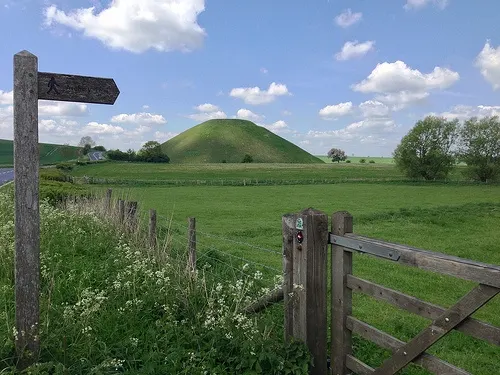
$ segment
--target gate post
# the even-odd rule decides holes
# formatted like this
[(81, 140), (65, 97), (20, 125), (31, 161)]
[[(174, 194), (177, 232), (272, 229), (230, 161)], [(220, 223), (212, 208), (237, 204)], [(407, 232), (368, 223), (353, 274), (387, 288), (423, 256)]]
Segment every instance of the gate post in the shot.
[[(347, 275), (352, 274), (352, 253), (337, 245), (332, 244), (331, 285), (332, 300), (331, 303), (331, 349), (332, 375), (344, 375), (348, 374), (348, 370), (346, 366), (346, 361), (347, 355), (352, 355), (352, 333), (346, 328), (346, 320), (348, 315), (352, 315), (352, 290), (347, 287)], [(339, 211), (332, 214), (332, 234), (342, 236), (347, 233), (352, 233), (353, 229), (353, 218), (347, 211)]]
[(292, 337), (305, 343), (309, 349), (313, 360), (313, 366), (310, 370), (310, 375), (327, 375), (327, 369), (327, 264), (328, 228), (328, 216), (323, 212), (310, 208), (293, 215), (286, 215), (282, 217), (283, 229), (283, 241), (285, 277), (284, 286), (285, 308), (285, 337)]

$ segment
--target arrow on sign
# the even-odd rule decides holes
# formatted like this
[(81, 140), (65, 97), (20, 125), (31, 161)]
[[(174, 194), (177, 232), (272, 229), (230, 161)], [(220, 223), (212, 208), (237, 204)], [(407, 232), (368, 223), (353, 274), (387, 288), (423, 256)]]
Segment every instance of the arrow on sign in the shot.
[(99, 104), (114, 104), (120, 92), (114, 80), (110, 78), (103, 78), (61, 74), (54, 73), (38, 72), (38, 99), (62, 101), (79, 102)]

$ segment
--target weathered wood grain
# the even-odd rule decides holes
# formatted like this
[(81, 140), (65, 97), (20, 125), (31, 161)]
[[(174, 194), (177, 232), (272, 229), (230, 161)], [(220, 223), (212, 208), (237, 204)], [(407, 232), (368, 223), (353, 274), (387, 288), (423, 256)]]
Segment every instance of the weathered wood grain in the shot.
[(105, 203), (105, 209), (107, 214), (109, 214), (111, 210), (111, 206), (112, 190), (111, 188), (108, 188), (106, 192)]
[(390, 358), (385, 361), (382, 366), (375, 370), (374, 375), (383, 375), (394, 374), (426, 350), (437, 341), (449, 332), (456, 326), (472, 314), (492, 298), (499, 293), (500, 289), (482, 284), (481, 283), (445, 312), (429, 326), (403, 346), (397, 349)]
[(118, 219), (120, 224), (123, 224), (125, 220), (125, 201), (121, 199), (119, 199), (118, 202)]
[(282, 287), (273, 290), (253, 303), (245, 307), (243, 310), (244, 313), (255, 313), (259, 312), (263, 310), (269, 306), (275, 303), (282, 301), (284, 297), (283, 289)]
[(120, 92), (114, 80), (110, 78), (93, 77), (45, 72), (38, 72), (38, 99), (89, 103), (100, 104), (106, 104), (110, 105), (114, 104)]
[(152, 209), (150, 209), (149, 214), (149, 229), (148, 233), (149, 245), (152, 248), (156, 248), (157, 240), (156, 230), (157, 224), (157, 215), (156, 210)]
[(371, 367), (361, 361), (350, 354), (346, 356), (346, 367), (353, 372), (358, 375), (368, 375), (372, 374), (375, 370)]
[(14, 71), (13, 107), (14, 123), (14, 178), (15, 200), (15, 288), (16, 310), (16, 349), (18, 357), (17, 368), (22, 369), (37, 361), (40, 352), (39, 329), (40, 259), (40, 225), (39, 202), (39, 157), (38, 134), (38, 91), (37, 80), (38, 60), (36, 56), (25, 50), (16, 54), (13, 59)]
[[(436, 319), (447, 310), (444, 308), (394, 290), (373, 283), (359, 278), (352, 275), (348, 275), (347, 280), (347, 286), (352, 290), (364, 293), (379, 300), (390, 303), (395, 306), (416, 314), (425, 318)], [(485, 341), (491, 344), (500, 346), (500, 328), (491, 325), (473, 318), (469, 317), (457, 326), (455, 329), (471, 336)]]
[(287, 214), (282, 216), (282, 241), (283, 263), (283, 275), (284, 279), (283, 283), (284, 305), (284, 336), (285, 340), (289, 340), (293, 335), (293, 328), (294, 324), (293, 317), (293, 304), (292, 306), (293, 299), (291, 295), (293, 292), (293, 251), (294, 241), (293, 236), (295, 220), (295, 214)]
[(195, 217), (189, 217), (188, 220), (188, 263), (187, 267), (190, 272), (194, 273), (196, 270), (196, 221)]
[[(349, 316), (346, 323), (348, 328), (354, 333), (359, 335), (362, 337), (375, 343), (381, 347), (395, 352), (399, 348), (406, 344), (406, 343), (351, 316)], [(471, 375), (470, 373), (434, 356), (424, 352), (424, 353), (414, 359), (413, 362), (425, 368), (431, 372), (438, 375)]]
[[(352, 274), (352, 253), (345, 251), (341, 246), (332, 245), (331, 283), (331, 295), (332, 299), (331, 304), (331, 343), (332, 375), (346, 375), (348, 368), (346, 361), (346, 356), (352, 354), (352, 334), (346, 327), (346, 317), (352, 314), (352, 290), (347, 287), (346, 283), (347, 275)], [(332, 225), (331, 230), (333, 234), (342, 236), (353, 231), (353, 217), (347, 211), (342, 211), (332, 214)]]
[(391, 243), (362, 236), (351, 234), (346, 235), (346, 237), (359, 241), (360, 244), (367, 243), (372, 243), (396, 250), (400, 253), (399, 263), (439, 273), (445, 274), (480, 283), (500, 288), (500, 266), (492, 265), (448, 255), (424, 250), (398, 244)]

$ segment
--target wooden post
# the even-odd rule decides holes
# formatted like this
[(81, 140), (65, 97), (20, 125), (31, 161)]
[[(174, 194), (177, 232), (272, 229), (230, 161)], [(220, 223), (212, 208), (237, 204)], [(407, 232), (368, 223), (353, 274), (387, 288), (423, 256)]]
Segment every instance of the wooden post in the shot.
[(15, 288), (16, 310), (16, 349), (18, 357), (18, 369), (23, 369), (36, 362), (40, 351), (39, 330), (40, 258), (40, 225), (39, 202), (39, 157), (38, 134), (38, 58), (25, 50), (14, 55), (14, 99), (13, 103), (14, 125), (14, 173), (15, 195)]
[(285, 316), (284, 317), (284, 334), (285, 340), (289, 340), (293, 335), (293, 328), (294, 324), (293, 319), (293, 310), (291, 294), (293, 291), (293, 248), (294, 228), (296, 220), (296, 215), (289, 214), (282, 217), (283, 249), (283, 287)]
[[(344, 250), (341, 246), (332, 245), (332, 260), (331, 269), (332, 273), (331, 282), (332, 299), (331, 304), (331, 347), (332, 375), (344, 375), (348, 374), (348, 370), (346, 366), (346, 356), (352, 354), (352, 332), (346, 328), (347, 316), (352, 315), (352, 291), (347, 286), (347, 275), (352, 274), (352, 253)], [(332, 226), (331, 230), (334, 235), (342, 236), (346, 233), (352, 233), (353, 229), (353, 217), (347, 212), (342, 211), (332, 214)]]
[(192, 272), (196, 271), (196, 222), (194, 217), (189, 217), (188, 220), (188, 270)]
[(118, 211), (119, 223), (122, 224), (124, 223), (125, 215), (125, 204), (124, 200), (120, 199), (118, 201)]
[(111, 209), (111, 205), (112, 189), (110, 188), (108, 189), (107, 189), (105, 201), (105, 209), (107, 213), (110, 213)]
[(156, 210), (152, 209), (150, 209), (149, 226), (149, 244), (151, 248), (155, 248), (156, 246), (156, 239), (157, 241), (156, 234), (156, 229), (157, 217)]
[(310, 375), (327, 375), (327, 302), (326, 296), (327, 290), (327, 250), (329, 233), (328, 228), (328, 217), (325, 213), (309, 208), (295, 215), (292, 255), (293, 293), (292, 301), (293, 337), (306, 343), (311, 353), (313, 360), (313, 366), (310, 370)]
[(136, 223), (137, 225), (136, 219), (137, 207), (138, 203), (136, 202), (130, 201), (132, 202), (126, 202), (126, 223), (127, 229), (131, 232), (133, 232), (136, 228)]

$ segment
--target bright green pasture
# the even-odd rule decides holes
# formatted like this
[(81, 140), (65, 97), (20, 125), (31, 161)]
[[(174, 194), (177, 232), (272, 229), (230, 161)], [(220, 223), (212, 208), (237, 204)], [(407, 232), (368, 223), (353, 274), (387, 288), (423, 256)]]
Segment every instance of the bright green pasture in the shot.
[[(136, 187), (114, 192), (115, 196), (121, 195), (139, 201), (143, 210), (157, 208), (162, 224), (172, 217), (177, 235), (174, 239), (181, 244), (185, 242), (186, 220), (188, 216), (196, 216), (198, 248), (200, 253), (209, 248), (217, 248), (228, 253), (228, 260), (240, 257), (281, 270), (281, 218), (283, 214), (311, 207), (322, 210), (330, 214), (338, 210), (347, 210), (353, 214), (355, 233), (498, 265), (500, 259), (500, 186), (471, 186), (364, 184), (347, 183), (334, 185), (224, 187)], [(472, 283), (399, 265), (365, 256), (356, 255), (353, 274), (446, 307), (450, 306), (473, 287)], [(500, 349), (454, 331), (428, 351), (474, 374), (497, 374)], [(407, 342), (430, 322), (355, 293), (353, 315)], [(356, 355), (374, 367), (379, 364), (388, 353), (358, 338), (355, 342)], [(500, 298), (498, 296), (474, 316), (500, 327)], [(415, 375), (428, 373), (412, 366), (401, 373)], [(225, 237), (226, 241), (213, 236)]]
[[(367, 164), (371, 160), (375, 161), (375, 164), (393, 164), (395, 160), (391, 157), (380, 157), (358, 156), (348, 156), (348, 158), (346, 158), (352, 162), (350, 163), (359, 163), (360, 159), (365, 159)], [(331, 158), (326, 157), (328, 156), (324, 156), (314, 155), (318, 158), (322, 160), (326, 163), (332, 163)]]
[(347, 164), (343, 163), (319, 164), (241, 164), (184, 164), (180, 165), (172, 164), (111, 162), (99, 164), (82, 166), (77, 166), (72, 174), (76, 176), (87, 176), (118, 179), (151, 180), (217, 180), (225, 179), (229, 180), (254, 179), (267, 180), (271, 179), (278, 180), (340, 179), (351, 178), (403, 178), (402, 174), (392, 165), (384, 164)]

